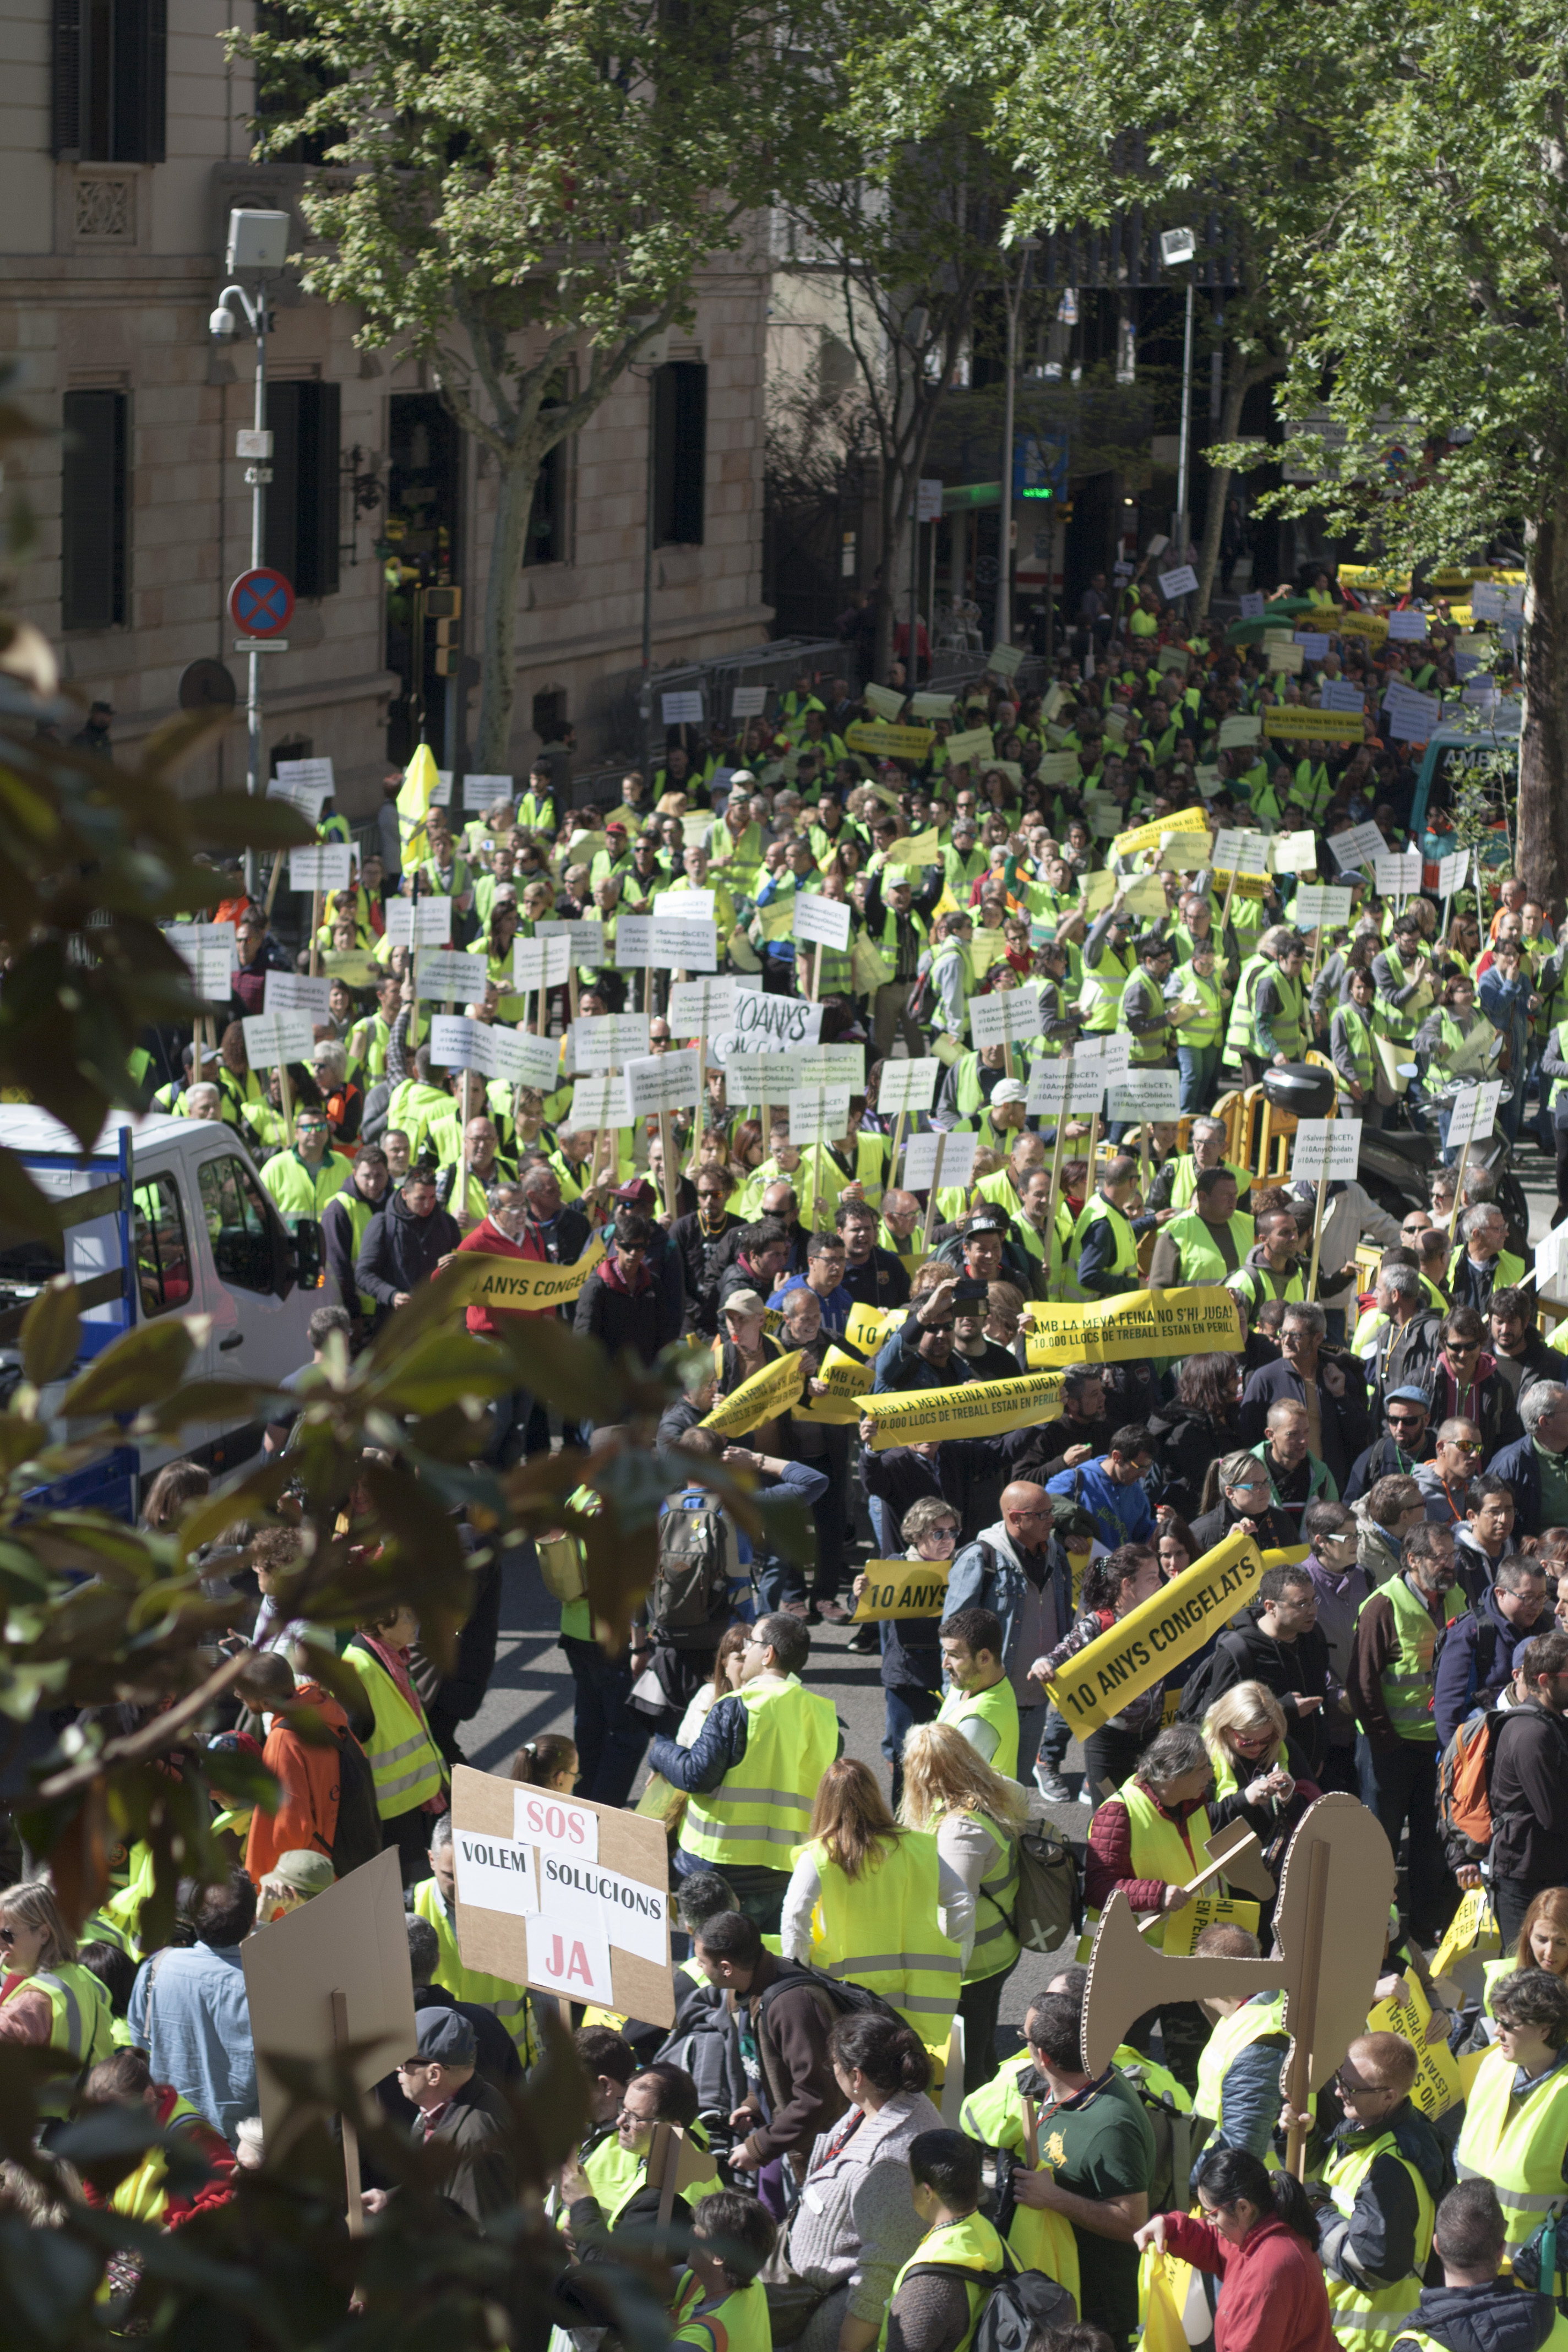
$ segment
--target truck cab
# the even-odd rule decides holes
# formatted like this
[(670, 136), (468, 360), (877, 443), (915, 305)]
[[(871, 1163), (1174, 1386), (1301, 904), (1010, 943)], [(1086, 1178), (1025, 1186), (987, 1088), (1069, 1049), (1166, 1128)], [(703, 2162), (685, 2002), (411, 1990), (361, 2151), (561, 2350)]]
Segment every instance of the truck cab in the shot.
[[(40, 1190), (60, 1204), (66, 1225), (61, 1244), (51, 1244), (0, 1227), (0, 1395), (10, 1393), (21, 1377), (18, 1339), (26, 1307), (48, 1279), (68, 1271), (82, 1294), (81, 1337), (75, 1371), (128, 1328), (167, 1317), (202, 1318), (187, 1377), (244, 1380), (275, 1385), (310, 1360), (307, 1319), (320, 1301), (321, 1230), (312, 1220), (288, 1231), (262, 1184), (245, 1142), (223, 1121), (114, 1112), (89, 1152), (52, 1117), (29, 1106), (0, 1105), (0, 1144), (16, 1154)], [(258, 1451), (265, 1422), (257, 1416), (190, 1424), (179, 1447), (127, 1444), (49, 1490), (51, 1505), (97, 1507), (134, 1517), (146, 1483), (171, 1458), (195, 1459), (220, 1474)], [(43, 1394), (41, 1412), (46, 1421), (71, 1373)], [(58, 1434), (79, 1433), (56, 1418)]]

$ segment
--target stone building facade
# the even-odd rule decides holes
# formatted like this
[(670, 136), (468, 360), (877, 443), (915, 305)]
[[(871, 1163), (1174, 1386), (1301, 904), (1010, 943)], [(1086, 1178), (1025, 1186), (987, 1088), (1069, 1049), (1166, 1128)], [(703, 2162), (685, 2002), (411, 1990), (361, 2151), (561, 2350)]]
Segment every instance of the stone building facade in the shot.
[[(220, 348), (208, 337), (231, 205), (248, 205), (297, 211), (304, 168), (248, 163), (249, 73), (226, 64), (223, 30), (249, 15), (247, 0), (4, 0), (0, 7), (0, 362), (38, 436), (6, 453), (5, 497), (24, 499), (34, 524), (11, 601), (57, 645), (72, 690), (114, 705), (113, 740), (131, 747), (173, 713), (192, 662), (225, 662), (244, 701), (247, 666), (225, 606), (230, 583), (250, 562), (250, 499), (235, 434), (253, 421), (253, 346), (243, 336)], [(493, 503), (488, 458), (452, 427), (422, 366), (354, 349), (355, 313), (303, 298), (292, 271), (278, 281), (268, 349), (268, 419), (276, 442), (266, 551), (300, 591), (287, 649), (264, 663), (265, 757), (332, 756), (342, 805), (355, 814), (375, 804), (379, 777), (408, 750), (410, 682), (421, 666), (429, 738), (443, 765), (478, 726), (478, 667), (467, 649), (457, 679), (437, 676), (434, 628), (414, 647), (406, 583), (414, 572), (464, 588), (464, 649), (478, 646)], [(511, 765), (517, 772), (565, 719), (576, 727), (581, 765), (635, 744), (650, 417), (658, 413), (660, 531), (654, 566), (653, 658), (657, 667), (709, 658), (764, 638), (771, 614), (761, 600), (763, 410), (768, 272), (761, 253), (720, 257), (694, 285), (694, 324), (672, 344), (663, 388), (626, 377), (586, 431), (560, 450), (537, 500), (520, 600)], [(247, 758), (239, 719), (189, 788), (241, 788)]]

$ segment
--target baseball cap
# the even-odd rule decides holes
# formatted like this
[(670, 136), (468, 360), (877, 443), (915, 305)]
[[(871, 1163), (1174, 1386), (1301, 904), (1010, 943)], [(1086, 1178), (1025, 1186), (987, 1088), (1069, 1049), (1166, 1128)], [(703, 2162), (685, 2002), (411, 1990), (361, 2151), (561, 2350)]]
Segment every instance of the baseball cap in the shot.
[(634, 1177), (617, 1188), (613, 1196), (615, 1200), (640, 1207), (645, 1203), (656, 1202), (658, 1197), (656, 1188), (647, 1179)]
[(883, 870), (883, 880), (888, 887), (908, 886), (910, 881), (909, 870), (905, 866), (889, 865)]
[(617, 819), (612, 819), (606, 823), (605, 829), (606, 835), (611, 833), (616, 833), (623, 835), (626, 834), (627, 828), (624, 821)]
[(1024, 1083), (1016, 1079), (1005, 1078), (993, 1089), (991, 1099), (992, 1105), (1023, 1103), (1026, 1100), (1027, 1089)]
[(1404, 1386), (1388, 1392), (1384, 1399), (1385, 1404), (1399, 1402), (1415, 1404), (1430, 1410), (1431, 1399), (1420, 1386)]
[(289, 1849), (279, 1855), (265, 1874), (308, 1896), (317, 1895), (336, 1883), (336, 1874), (330, 1856), (310, 1849)]
[(477, 2055), (477, 2036), (472, 2023), (456, 2010), (434, 2009), (416, 2011), (417, 2053), (421, 2059), (458, 2067), (475, 2065)]
[(723, 1300), (721, 1310), (723, 1314), (748, 1317), (761, 1316), (766, 1312), (765, 1302), (754, 1289), (743, 1288), (732, 1292)]
[(994, 1212), (983, 1212), (971, 1219), (964, 1230), (966, 1237), (978, 1234), (989, 1234), (1005, 1237), (1009, 1230), (1008, 1222)]
[(755, 786), (758, 781), (754, 772), (747, 769), (742, 768), (731, 771), (730, 781), (731, 789), (745, 786)]

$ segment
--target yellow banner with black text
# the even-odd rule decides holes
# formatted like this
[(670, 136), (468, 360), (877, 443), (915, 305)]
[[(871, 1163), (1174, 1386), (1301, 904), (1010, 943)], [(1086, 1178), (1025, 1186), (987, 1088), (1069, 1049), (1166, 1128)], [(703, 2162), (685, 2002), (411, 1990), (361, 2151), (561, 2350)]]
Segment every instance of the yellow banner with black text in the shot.
[(962, 1437), (991, 1435), (1058, 1418), (1062, 1411), (1060, 1376), (1041, 1372), (1005, 1380), (866, 1396), (860, 1400), (863, 1415), (874, 1424), (871, 1450), (879, 1453), (894, 1446)]
[(1112, 1361), (1156, 1356), (1240, 1351), (1245, 1342), (1237, 1306), (1226, 1287), (1215, 1285), (1129, 1293), (1107, 1300), (1083, 1303), (1037, 1301), (1030, 1304), (1026, 1351), (1029, 1366), (1039, 1369), (1079, 1361)]
[(494, 1310), (543, 1311), (575, 1300), (587, 1279), (605, 1256), (604, 1244), (596, 1241), (574, 1263), (562, 1265), (477, 1252), (458, 1253), (447, 1278), (453, 1280), (466, 1303), (481, 1304)]
[(1263, 1574), (1263, 1560), (1253, 1539), (1239, 1528), (1068, 1661), (1048, 1685), (1049, 1697), (1079, 1738), (1097, 1729), (1190, 1656), (1252, 1596)]

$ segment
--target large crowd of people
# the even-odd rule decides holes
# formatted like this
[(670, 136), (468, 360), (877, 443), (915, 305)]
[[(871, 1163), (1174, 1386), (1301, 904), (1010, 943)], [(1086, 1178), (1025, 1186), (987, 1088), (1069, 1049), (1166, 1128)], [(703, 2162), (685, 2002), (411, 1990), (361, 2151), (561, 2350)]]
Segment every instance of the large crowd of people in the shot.
[[(686, 1347), (684, 1392), (656, 1425), (563, 1423), (543, 1380), (489, 1406), (484, 1456), (503, 1471), (553, 1446), (656, 1451), (666, 1478), (657, 1574), (619, 1655), (595, 1639), (578, 1543), (563, 1532), (518, 1556), (558, 1607), (574, 1727), (525, 1742), (510, 1776), (664, 1822), (676, 1944), (673, 2029), (595, 2010), (574, 2020), (595, 2120), (556, 2189), (563, 2334), (607, 2325), (596, 2268), (647, 2240), (676, 2340), (741, 2352), (966, 2352), (1014, 2273), (1044, 2281), (1033, 2352), (1123, 2352), (1186, 2278), (1185, 2340), (1231, 2352), (1538, 2347), (1562, 2328), (1553, 2222), (1568, 2202), (1568, 1365), (1551, 1342), (1493, 1168), (1445, 1148), (1449, 1080), (1501, 1065), (1512, 1137), (1535, 1084), (1542, 1140), (1568, 1137), (1568, 1006), (1552, 922), (1507, 854), (1476, 856), (1446, 929), (1423, 836), (1396, 892), (1333, 845), (1360, 825), (1406, 849), (1418, 751), (1384, 716), (1398, 690), (1457, 695), (1475, 639), (1441, 600), (1396, 599), (1420, 636), (1321, 578), (1273, 615), (1302, 658), (1280, 667), (1263, 628), (1187, 630), (1150, 588), (1029, 692), (998, 672), (940, 700), (803, 676), (765, 719), (673, 733), (657, 773), (626, 775), (616, 805), (576, 805), (549, 762), (513, 803), (470, 815), (401, 777), (313, 937), (285, 948), (238, 871), (216, 877), (212, 917), (237, 924), (233, 996), (216, 1040), (159, 1036), (157, 1110), (232, 1125), (285, 1222), (321, 1223), (325, 1269), (311, 1349), (358, 1351), (433, 1282), (479, 1337), (556, 1318), (613, 1355)], [(240, 1954), (247, 1939), (389, 1846), (405, 1884), (418, 2043), (378, 2095), (451, 2164), (446, 2193), (480, 2231), (518, 2202), (504, 2094), (542, 2055), (541, 1995), (465, 1966), (458, 1942), (449, 1779), (493, 1672), (504, 1581), (487, 1553), (455, 1662), (427, 1656), (412, 1608), (379, 1606), (338, 1636), (289, 1608), (302, 1538), (282, 1519), (227, 1538), (220, 1587), (253, 1658), (230, 1717), (185, 1735), (247, 1747), (279, 1776), (280, 1808), (228, 1817), (229, 1882), (184, 1889), (174, 1942), (142, 1948), (151, 1858), (135, 1845), (79, 1932), (20, 1852), (0, 1896), (0, 2042), (65, 2049), (43, 2130), (79, 2100), (147, 2104), (211, 2159), (205, 2189), (116, 2189), (117, 2210), (181, 2227), (264, 2157)], [(1050, 1953), (1017, 2037), (1000, 2021), (1032, 1933), (1020, 1893), (1043, 1806), (1089, 1809), (1076, 1868), (1088, 1932), (1119, 1892), (1162, 1945), (1219, 1829), (1244, 1822), (1276, 1866), (1309, 1806), (1339, 1790), (1376, 1814), (1401, 1872), (1365, 2032), (1303, 2116), (1284, 2105), (1282, 1995), (1167, 2002), (1137, 2020), (1101, 2075), (1082, 2066), (1088, 1944)], [(1431, 1133), (1430, 1203), (1396, 1215), (1357, 1177), (1301, 1183), (1254, 1166), (1248, 1089), (1313, 1055), (1342, 1121), (1414, 1116)], [(1239, 1530), (1263, 1557), (1249, 1603), (1072, 1749), (1052, 1692), (1077, 1659)], [(529, 1086), (442, 1065), (394, 907), (444, 899), (446, 944), (472, 961), (465, 1018), (555, 1045), (554, 1083)], [(1225, 1297), (1225, 1345), (1158, 1358), (1037, 1345), (1041, 1310), (1081, 1318), (1150, 1287)], [(1122, 1037), (1131, 1074), (1171, 1073), (1168, 1118), (1038, 1108), (1037, 1073)], [(295, 962), (331, 983), (309, 1066), (252, 1070), (242, 1024)], [(855, 1755), (810, 1665), (827, 1643), (863, 1654), (885, 1697), (881, 1755)], [(728, 1509), (721, 1472), (794, 1496), (813, 1523), (809, 1558), (768, 1551)], [(842, 1119), (792, 1140), (833, 1074), (766, 1099), (750, 1055), (766, 1044), (853, 1068)], [(646, 1117), (587, 1082), (700, 1045), (690, 1100)], [(505, 1307), (464, 1282), (472, 1257), (581, 1271), (566, 1305)], [(872, 1563), (924, 1562), (941, 1599), (923, 1614), (856, 1620)], [(1229, 1959), (1269, 1952), (1270, 1905), (1234, 1899), (1179, 1948)], [(143, 1502), (149, 1525), (172, 1526), (208, 1488), (205, 1471), (173, 1464)], [(674, 990), (710, 972), (754, 1001), (699, 1033)], [(910, 1148), (931, 1130), (963, 1140), (961, 1181), (904, 1181)], [(700, 2154), (672, 2207), (649, 2168), (667, 2124)], [(515, 948), (577, 924), (564, 972), (522, 984)], [(975, 1008), (1030, 987), (1038, 1015), (994, 1045)], [(995, 1433), (943, 1435), (943, 1407), (984, 1383)], [(686, 923), (690, 961), (626, 929), (643, 914)], [(881, 1108), (890, 1072), (931, 1066), (914, 1108)], [(847, 912), (835, 945), (796, 909), (814, 896)], [(882, 755), (892, 719), (929, 734), (919, 760)], [(1321, 881), (1349, 889), (1348, 920), (1312, 922)], [(928, 1413), (879, 1444), (879, 1400)], [(398, 2192), (367, 2181), (373, 2228)]]

